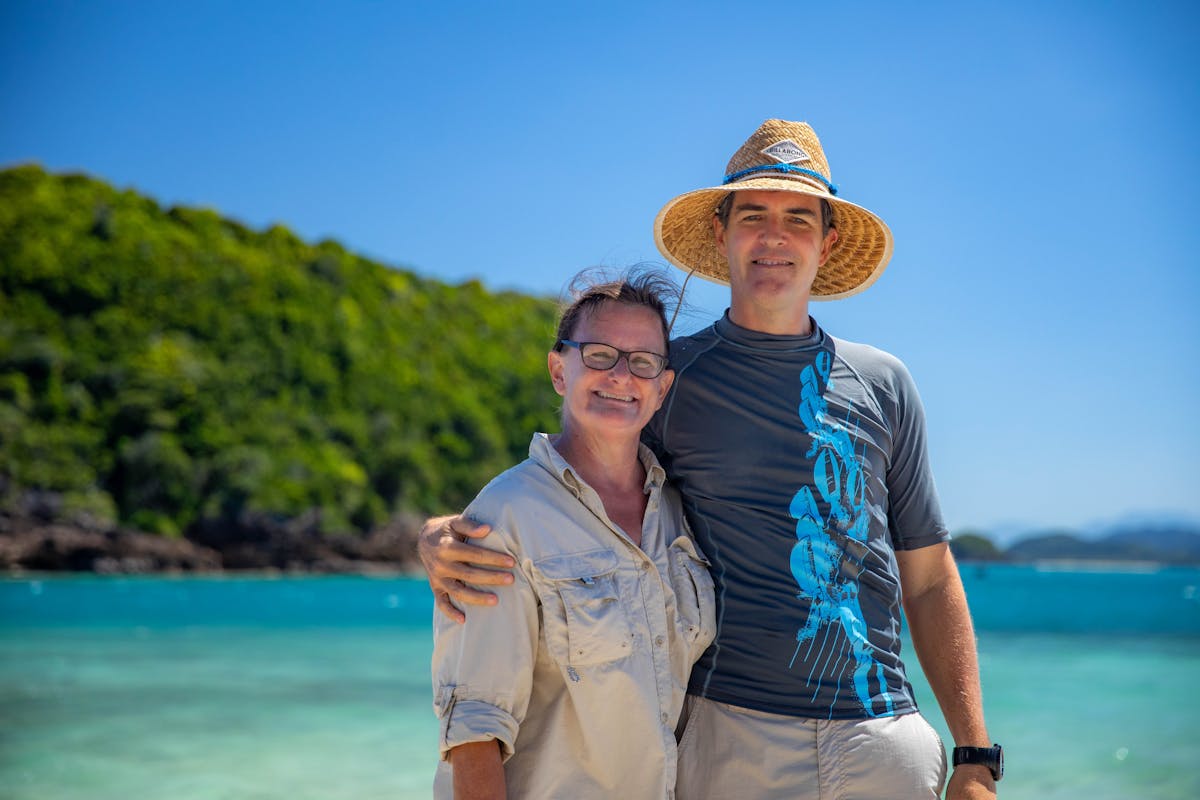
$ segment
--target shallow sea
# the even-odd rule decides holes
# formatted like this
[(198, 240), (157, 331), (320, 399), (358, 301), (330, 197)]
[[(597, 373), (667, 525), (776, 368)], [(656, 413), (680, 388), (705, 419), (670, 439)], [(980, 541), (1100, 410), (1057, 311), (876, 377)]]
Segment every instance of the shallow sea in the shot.
[[(0, 579), (0, 797), (6, 800), (273, 799), (428, 798), (437, 741), (429, 687), (431, 599), (423, 581), (403, 578), (127, 578), (40, 576)], [(967, 565), (963, 572), (978, 630), (987, 719), (994, 738), (1005, 744), (1009, 771), (1001, 787), (1004, 800), (1020, 798), (1200, 798), (1200, 569), (1168, 569), (1126, 572)], [(923, 710), (948, 741), (936, 704), (912, 657), (909, 665)]]

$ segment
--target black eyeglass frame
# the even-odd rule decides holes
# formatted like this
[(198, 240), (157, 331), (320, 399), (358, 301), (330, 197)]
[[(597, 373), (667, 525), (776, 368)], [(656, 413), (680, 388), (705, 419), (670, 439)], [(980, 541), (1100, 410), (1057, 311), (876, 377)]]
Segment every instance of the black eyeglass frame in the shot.
[[(582, 363), (591, 370), (606, 371), (614, 369), (623, 357), (626, 361), (627, 367), (632, 375), (645, 379), (655, 379), (664, 372), (669, 365), (668, 357), (651, 351), (625, 351), (603, 342), (581, 342), (570, 340), (560, 339), (554, 349), (560, 353), (563, 345), (579, 349)], [(584, 348), (592, 345), (598, 345), (616, 352), (617, 356), (608, 367), (600, 367), (589, 365)], [(636, 355), (648, 356), (658, 360), (659, 366), (658, 370), (651, 375), (641, 374), (634, 367), (631, 357)]]

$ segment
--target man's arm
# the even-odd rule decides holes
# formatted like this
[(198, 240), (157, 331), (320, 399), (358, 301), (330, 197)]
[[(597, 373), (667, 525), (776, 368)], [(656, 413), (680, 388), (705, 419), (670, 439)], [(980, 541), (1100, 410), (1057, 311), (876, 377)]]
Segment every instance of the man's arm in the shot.
[(506, 787), (499, 743), (493, 739), (486, 741), (466, 743), (458, 746), (449, 751), (448, 758), (453, 768), (453, 790), (455, 800), (506, 800)]
[[(942, 543), (920, 549), (897, 552), (906, 618), (918, 658), (941, 709), (956, 746), (991, 746), (984, 719), (975, 637), (964, 590), (948, 543)], [(981, 765), (962, 765), (955, 769), (946, 791), (947, 800), (995, 798), (996, 786), (989, 769)]]
[(426, 570), (437, 608), (460, 624), (465, 622), (466, 616), (454, 603), (466, 605), (496, 605), (497, 597), (492, 593), (478, 590), (467, 584), (482, 586), (501, 586), (511, 584), (514, 579), (509, 571), (515, 567), (513, 559), (506, 554), (469, 544), (468, 539), (485, 537), (490, 531), (489, 525), (477, 525), (463, 516), (448, 516), (428, 519), (418, 538), (418, 553)]

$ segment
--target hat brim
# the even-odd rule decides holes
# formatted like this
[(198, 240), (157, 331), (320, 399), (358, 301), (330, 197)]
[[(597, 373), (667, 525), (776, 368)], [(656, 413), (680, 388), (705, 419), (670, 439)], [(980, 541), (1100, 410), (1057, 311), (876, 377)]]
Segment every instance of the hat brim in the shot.
[(893, 251), (893, 239), (889, 228), (881, 219), (868, 210), (791, 178), (762, 176), (718, 187), (700, 189), (680, 195), (666, 204), (655, 218), (654, 231), (656, 244), (665, 258), (677, 267), (713, 282), (728, 286), (730, 278), (727, 261), (717, 248), (712, 222), (716, 207), (728, 192), (753, 190), (784, 191), (815, 196), (830, 202), (834, 210), (834, 226), (838, 231), (838, 239), (827, 262), (818, 270), (810, 294), (813, 300), (833, 300), (848, 297), (863, 291), (876, 281), (889, 262)]

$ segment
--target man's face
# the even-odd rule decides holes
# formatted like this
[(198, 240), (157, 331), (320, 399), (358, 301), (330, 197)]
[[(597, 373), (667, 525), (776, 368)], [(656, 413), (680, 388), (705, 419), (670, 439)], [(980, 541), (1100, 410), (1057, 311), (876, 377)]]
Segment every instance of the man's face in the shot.
[(765, 313), (769, 315), (803, 315), (807, 320), (807, 304), (811, 287), (818, 270), (828, 259), (838, 232), (831, 228), (827, 234), (822, 235), (820, 198), (792, 192), (754, 190), (735, 192), (727, 224), (714, 217), (714, 231), (718, 249), (728, 260), (734, 312), (741, 309), (744, 319), (747, 313)]

